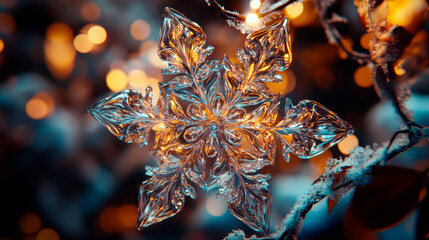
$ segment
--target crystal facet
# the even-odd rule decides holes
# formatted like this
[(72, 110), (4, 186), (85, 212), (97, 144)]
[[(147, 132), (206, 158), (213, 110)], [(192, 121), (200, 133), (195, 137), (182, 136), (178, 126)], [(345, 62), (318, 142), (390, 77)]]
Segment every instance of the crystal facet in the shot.
[(266, 87), (264, 83), (281, 81), (277, 72), (285, 70), (289, 66), (292, 59), (287, 20), (255, 32), (247, 36), (244, 49), (238, 51), (239, 64), (233, 64), (226, 58), (210, 61), (206, 59), (214, 48), (205, 46), (206, 36), (201, 27), (173, 9), (167, 8), (164, 13), (159, 42), (159, 57), (168, 63), (162, 73), (176, 75), (170, 82), (160, 84), (160, 97), (157, 103), (157, 110), (152, 107), (152, 88), (147, 88), (145, 95), (133, 90), (126, 90), (98, 102), (89, 109), (92, 115), (120, 140), (127, 142), (134, 142), (140, 139), (143, 145), (147, 144), (150, 130), (155, 132), (154, 142), (151, 147), (151, 153), (158, 159), (159, 167), (147, 167), (147, 175), (152, 177), (141, 184), (139, 198), (139, 216), (137, 225), (140, 229), (175, 215), (183, 208), (186, 196), (195, 198), (196, 192), (193, 186), (198, 186), (205, 190), (218, 188), (218, 198), (227, 198), (229, 211), (235, 216), (257, 231), (268, 233), (272, 199), (268, 186), (269, 175), (257, 173), (265, 166), (275, 164), (277, 142), (281, 143), (284, 158), (287, 162), (290, 151), (302, 158), (308, 158), (321, 153), (353, 132), (351, 125), (340, 119), (336, 114), (314, 101), (304, 100), (294, 107), (288, 98), (286, 101), (284, 118), (279, 111), (279, 97)]

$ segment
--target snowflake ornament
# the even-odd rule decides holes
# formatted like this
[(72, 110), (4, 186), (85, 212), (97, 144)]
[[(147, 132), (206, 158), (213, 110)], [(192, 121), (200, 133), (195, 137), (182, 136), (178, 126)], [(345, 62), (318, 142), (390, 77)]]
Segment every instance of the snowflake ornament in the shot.
[(271, 175), (257, 173), (262, 167), (275, 164), (277, 146), (281, 144), (283, 158), (288, 161), (290, 151), (301, 158), (309, 158), (321, 153), (353, 132), (351, 125), (341, 119), (333, 112), (314, 101), (304, 100), (295, 106), (286, 98), (284, 117), (279, 114), (279, 96), (268, 89), (264, 83), (282, 81), (281, 75), (275, 75), (279, 71), (284, 71), (291, 63), (290, 38), (287, 19), (277, 24), (255, 31), (247, 36), (244, 49), (238, 51), (239, 64), (232, 64), (226, 56), (220, 60), (206, 60), (213, 50), (212, 46), (205, 46), (206, 36), (202, 28), (175, 10), (166, 7), (163, 17), (158, 50), (159, 57), (169, 65), (163, 69), (163, 74), (175, 74), (175, 78), (168, 82), (160, 84), (160, 97), (155, 108), (152, 102), (152, 87), (147, 87), (145, 94), (135, 90), (125, 90), (102, 100), (90, 107), (89, 112), (112, 133), (121, 140), (129, 143), (139, 141), (144, 145), (148, 145), (150, 130), (155, 132), (151, 152), (158, 161), (159, 167), (146, 167), (147, 175), (152, 177), (141, 184), (139, 192), (139, 214), (137, 226), (141, 229), (175, 215), (182, 209), (185, 203), (185, 196), (196, 198), (195, 185), (207, 191), (218, 187), (218, 198), (227, 198), (228, 211), (255, 230), (268, 234), (272, 200), (267, 181)]

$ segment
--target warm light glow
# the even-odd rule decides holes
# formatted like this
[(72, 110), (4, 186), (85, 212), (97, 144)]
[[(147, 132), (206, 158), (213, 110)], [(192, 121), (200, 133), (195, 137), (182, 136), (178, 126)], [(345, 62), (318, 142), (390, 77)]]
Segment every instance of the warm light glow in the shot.
[(318, 155), (311, 158), (310, 161), (311, 165), (314, 169), (318, 171), (318, 174), (320, 174), (324, 172), (325, 171), (326, 163), (329, 158), (332, 158), (332, 154), (330, 150), (326, 150), (326, 151)]
[[(352, 50), (353, 46), (353, 41), (350, 37), (346, 37), (341, 40), (344, 47), (349, 50)], [(341, 59), (346, 59), (348, 58), (348, 54), (342, 48), (338, 47), (338, 52)]]
[(70, 75), (72, 71), (74, 66), (74, 62), (76, 53), (72, 43), (73, 36), (73, 32), (71, 28), (65, 24), (61, 23), (52, 23), (46, 30), (46, 39), (44, 43), (44, 49), (46, 64), (49, 70), (54, 77), (58, 79), (66, 79)]
[(358, 146), (359, 144), (358, 138), (354, 135), (351, 135), (347, 137), (340, 142), (338, 144), (338, 148), (343, 154), (348, 155), (352, 151), (354, 147)]
[(257, 25), (259, 18), (257, 14), (255, 13), (251, 13), (247, 15), (246, 18), (246, 23), (249, 25), (253, 25), (251, 26)]
[(314, 80), (316, 85), (320, 88), (324, 90), (327, 90), (333, 87), (334, 85), (335, 78), (333, 72), (326, 68), (319, 68), (314, 71)]
[(392, 26), (396, 25), (401, 26), (408, 30), (411, 33), (415, 32), (419, 27), (419, 23), (425, 14), (427, 10), (427, 3), (423, 0), (415, 0), (411, 1), (399, 0), (390, 0), (386, 2), (388, 11), (387, 16), (387, 21)]
[(46, 39), (52, 42), (59, 42), (63, 43), (66, 42), (70, 42), (73, 38), (73, 30), (67, 25), (63, 23), (57, 22), (57, 23), (50, 24), (46, 30)]
[(97, 26), (92, 26), (88, 31), (88, 38), (92, 43), (97, 44), (101, 44), (105, 42), (107, 37), (107, 33), (105, 29), (103, 27), (96, 25)]
[(60, 240), (60, 238), (57, 232), (52, 229), (46, 228), (41, 230), (40, 230), (36, 236), (36, 240)]
[(119, 221), (120, 213), (121, 215), (120, 210), (116, 207), (109, 207), (102, 211), (99, 220), (100, 227), (106, 232), (109, 233), (114, 233), (119, 232), (121, 227)]
[(147, 54), (149, 62), (154, 66), (157, 67), (162, 68), (166, 66), (166, 63), (159, 58), (158, 53), (158, 48), (155, 46), (149, 50)]
[(128, 83), (127, 75), (121, 70), (119, 69), (113, 69), (109, 71), (109, 72), (106, 76), (106, 83), (109, 89), (114, 92), (118, 92), (123, 90), (127, 87)]
[(226, 213), (226, 209), (227, 210), (224, 202), (223, 201), (219, 201), (215, 195), (211, 195), (213, 196), (208, 197), (206, 201), (206, 208), (208, 213), (214, 216), (221, 216)]
[(404, 61), (404, 59), (402, 59), (398, 61), (397, 62), (394, 66), (394, 70), (396, 74), (396, 75), (400, 76), (405, 74), (407, 72), (403, 69), (402, 65)]
[(100, 18), (101, 14), (101, 13), (100, 9), (96, 3), (92, 2), (85, 2), (82, 6), (80, 10), (80, 12), (83, 18), (84, 19), (89, 22), (93, 22), (98, 20)]
[(6, 8), (12, 8), (17, 2), (17, 0), (0, 0), (0, 6)]
[(79, 52), (83, 53), (87, 53), (91, 51), (93, 49), (94, 45), (89, 39), (87, 35), (85, 34), (80, 34), (76, 36), (73, 42), (75, 49)]
[(150, 34), (150, 27), (148, 23), (145, 21), (140, 19), (133, 22), (130, 27), (130, 32), (132, 36), (135, 40), (142, 41), (148, 38)]
[(16, 27), (16, 23), (15, 20), (12, 15), (11, 15), (7, 13), (3, 12), (4, 13), (0, 13), (0, 33), (2, 33), (6, 35), (10, 35), (11, 34), (15, 31)]
[(372, 34), (370, 33), (366, 33), (362, 35), (360, 39), (360, 43), (363, 48), (369, 50), (370, 46), (370, 42), (372, 38)]
[(43, 100), (39, 99), (35, 98), (37, 99), (31, 99), (27, 102), (26, 107), (26, 112), (29, 117), (33, 119), (41, 119), (47, 116), (48, 114), (48, 107), (46, 103)]
[(298, 17), (302, 14), (304, 10), (304, 6), (302, 2), (296, 2), (291, 4), (286, 7), (286, 12), (288, 16), (290, 19), (294, 19)]
[(4, 49), (4, 43), (2, 39), (0, 39), (0, 51), (1, 53)]
[(146, 78), (147, 80), (147, 75), (142, 70), (136, 69), (129, 72), (128, 77), (128, 84), (133, 88), (143, 88), (145, 84)]
[(370, 68), (366, 66), (360, 66), (354, 73), (354, 80), (356, 84), (360, 87), (365, 88), (369, 87), (373, 85), (372, 73)]
[(41, 221), (39, 217), (34, 213), (33, 213), (29, 212), (31, 213), (26, 213), (22, 215), (21, 216), (19, 219), (19, 227), (22, 232), (27, 234), (31, 234), (36, 232), (40, 229), (41, 225)]
[(285, 70), (287, 71), (279, 72), (278, 75), (282, 76), (282, 81), (279, 83), (268, 82), (266, 85), (272, 92), (280, 94), (282, 96), (284, 96), (289, 93), (293, 91), (296, 85), (296, 78), (294, 74), (291, 70)]
[(249, 4), (251, 9), (255, 9), (255, 10), (259, 8), (260, 8), (261, 4), (260, 0), (251, 0)]
[(137, 220), (138, 214), (138, 209), (136, 206), (129, 204), (130, 205), (125, 205), (120, 208), (120, 213), (119, 218), (122, 225), (126, 228), (135, 228)]

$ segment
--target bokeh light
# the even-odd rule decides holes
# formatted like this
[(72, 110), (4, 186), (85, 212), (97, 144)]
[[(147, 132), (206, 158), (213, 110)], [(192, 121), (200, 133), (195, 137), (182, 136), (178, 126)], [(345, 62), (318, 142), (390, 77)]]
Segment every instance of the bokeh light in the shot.
[(118, 92), (123, 90), (127, 87), (128, 83), (128, 79), (126, 74), (120, 69), (111, 69), (106, 76), (106, 83), (109, 89), (114, 92)]
[(140, 20), (136, 20), (131, 24), (130, 29), (130, 33), (131, 35), (135, 40), (142, 41), (146, 39), (150, 36), (150, 32), (151, 30), (149, 25), (146, 21), (139, 19)]
[(15, 6), (17, 2), (17, 0), (0, 0), (0, 6), (6, 8), (11, 8)]
[(354, 73), (354, 80), (356, 84), (360, 87), (365, 88), (367, 88), (373, 85), (372, 72), (370, 68), (366, 66), (360, 66)]
[(119, 221), (121, 214), (120, 209), (116, 207), (109, 207), (105, 209), (104, 209), (100, 215), (99, 219), (99, 223), (102, 230), (108, 233), (115, 233), (120, 231), (121, 230), (121, 226)]
[(248, 25), (253, 26), (257, 25), (259, 18), (257, 14), (255, 13), (250, 13), (246, 16), (245, 20)]
[(106, 31), (103, 27), (96, 25), (91, 27), (90, 27), (88, 31), (88, 38), (92, 43), (97, 44), (101, 44), (105, 42), (107, 37), (107, 33)]
[(291, 4), (286, 7), (285, 10), (287, 14), (287, 15), (290, 19), (294, 19), (298, 17), (302, 14), (304, 10), (304, 6), (302, 2), (299, 1)]
[(249, 3), (251, 9), (255, 9), (255, 10), (259, 8), (260, 8), (261, 4), (260, 0), (251, 0)]
[(42, 92), (33, 96), (27, 103), (25, 109), (28, 116), (33, 119), (42, 119), (46, 117), (54, 111), (55, 107), (55, 102), (53, 98), (48, 93)]
[(78, 52), (84, 53), (88, 53), (89, 52), (93, 49), (94, 45), (89, 39), (87, 35), (85, 34), (78, 34), (74, 39), (73, 44), (75, 48)]
[(282, 76), (282, 81), (278, 83), (274, 83), (272, 82), (266, 83), (266, 85), (270, 90), (283, 96), (291, 92), (295, 89), (296, 83), (296, 79), (295, 74), (290, 70), (288, 69), (284, 71), (279, 73), (278, 74)]
[(72, 71), (74, 66), (74, 62), (76, 53), (72, 43), (73, 36), (73, 32), (70, 27), (63, 23), (52, 23), (46, 30), (46, 40), (44, 43), (44, 51), (46, 60), (46, 64), (48, 68), (54, 77), (58, 79), (66, 79), (70, 75)]
[(4, 49), (4, 42), (0, 37), (0, 54)]
[(125, 205), (120, 208), (119, 217), (121, 223), (123, 227), (133, 229), (131, 228), (135, 228), (137, 220), (138, 214), (138, 210), (137, 206), (129, 204)]
[(147, 78), (147, 76), (145, 72), (141, 70), (137, 69), (133, 70), (128, 73), (128, 84), (133, 88), (142, 88), (145, 86), (145, 82)]
[(41, 119), (47, 116), (48, 114), (48, 107), (46, 103), (43, 100), (39, 99), (35, 98), (37, 99), (31, 99), (27, 102), (26, 107), (26, 112), (29, 117), (33, 119)]
[(158, 53), (158, 49), (156, 45), (155, 45), (147, 51), (148, 57), (149, 62), (154, 66), (160, 68), (162, 68), (166, 66), (166, 63), (159, 58)]
[(338, 144), (338, 148), (342, 153), (346, 155), (350, 154), (354, 147), (359, 145), (359, 143), (358, 139), (355, 135), (351, 135), (347, 137), (340, 142)]
[(360, 39), (360, 43), (363, 48), (368, 50), (369, 48), (370, 50), (370, 42), (372, 38), (372, 34), (370, 33), (366, 33), (362, 35)]
[(404, 59), (401, 59), (397, 61), (394, 66), (394, 70), (396, 74), (396, 75), (401, 76), (405, 74), (406, 72), (404, 68), (403, 70), (403, 66), (402, 68), (404, 61)]
[(39, 231), (36, 236), (36, 240), (60, 240), (60, 238), (58, 234), (55, 230), (48, 228), (46, 228)]
[(314, 80), (316, 85), (321, 89), (326, 90), (331, 89), (334, 85), (335, 79), (334, 75), (331, 70), (330, 70), (326, 68), (317, 68), (314, 72)]
[(4, 13), (0, 13), (0, 33), (2, 33), (6, 35), (9, 35), (13, 33), (16, 29), (16, 22), (12, 15), (11, 15), (8, 13), (2, 12)]
[(98, 5), (94, 2), (89, 1), (84, 3), (83, 4), (80, 9), (80, 12), (82, 16), (82, 18), (89, 22), (93, 22), (98, 20), (100, 18), (101, 14), (100, 7), (99, 9)]
[(214, 216), (221, 216), (226, 213), (226, 209), (227, 210), (224, 202), (217, 199), (216, 195), (212, 195), (207, 198), (206, 203), (205, 205), (208, 213)]
[(22, 232), (27, 234), (31, 234), (36, 232), (40, 229), (41, 225), (41, 221), (39, 217), (35, 213), (29, 212), (30, 213), (26, 213), (20, 216), (19, 221), (19, 227)]
[(311, 158), (310, 161), (311, 166), (317, 171), (317, 174), (320, 174), (324, 172), (326, 167), (326, 163), (330, 157), (331, 159), (332, 157), (332, 153), (330, 150), (326, 150), (326, 151), (316, 156)]

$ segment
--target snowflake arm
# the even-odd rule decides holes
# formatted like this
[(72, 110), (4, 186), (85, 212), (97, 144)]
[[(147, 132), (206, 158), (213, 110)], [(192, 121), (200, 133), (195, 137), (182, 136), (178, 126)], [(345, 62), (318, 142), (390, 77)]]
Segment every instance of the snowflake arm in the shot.
[(257, 173), (264, 167), (275, 163), (277, 143), (281, 142), (283, 146), (283, 156), (287, 161), (290, 151), (303, 159), (317, 155), (352, 133), (352, 127), (335, 114), (318, 103), (308, 100), (301, 101), (294, 107), (287, 98), (284, 117), (279, 119), (279, 97), (266, 87), (264, 83), (282, 81), (281, 76), (276, 72), (285, 70), (290, 64), (292, 57), (290, 49), (290, 38), (287, 19), (271, 26), (254, 32), (246, 37), (245, 49), (237, 51), (240, 64), (232, 64), (226, 56), (220, 60), (208, 61), (207, 58), (214, 48), (205, 46), (206, 36), (202, 28), (175, 10), (167, 8), (164, 13), (159, 42), (159, 57), (168, 64), (162, 73), (176, 75), (170, 82), (160, 84), (160, 97), (157, 103), (157, 108), (153, 108), (151, 87), (143, 95), (135, 90), (126, 90), (102, 100), (90, 107), (89, 112), (113, 134), (121, 140), (127, 142), (141, 141), (143, 146), (148, 144), (150, 130), (155, 132), (154, 141), (149, 152), (157, 158), (159, 167), (147, 167), (147, 175), (152, 177), (141, 184), (139, 195), (139, 214), (137, 226), (141, 229), (175, 215), (183, 208), (186, 196), (196, 198), (195, 185), (205, 190), (218, 188), (218, 198), (227, 197), (229, 211), (253, 229), (268, 234), (272, 200), (267, 181), (271, 176)]

